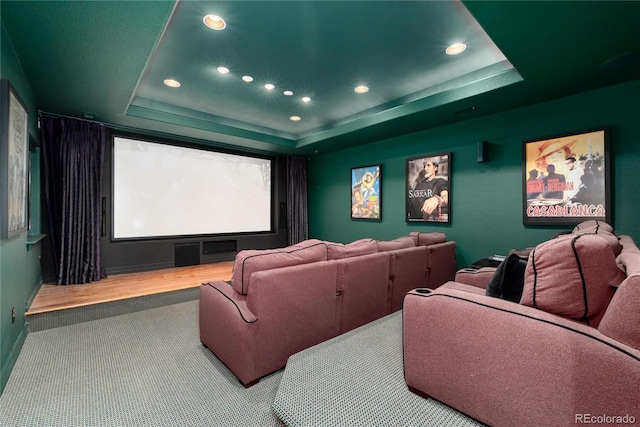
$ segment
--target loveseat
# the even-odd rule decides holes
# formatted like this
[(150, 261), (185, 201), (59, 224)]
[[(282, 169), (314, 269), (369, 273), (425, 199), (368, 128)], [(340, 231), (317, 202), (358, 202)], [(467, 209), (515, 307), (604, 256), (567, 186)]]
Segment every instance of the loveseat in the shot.
[(246, 388), (254, 384), (262, 377), (284, 367), (289, 356), (295, 353), (401, 309), (405, 294), (416, 287), (437, 287), (454, 278), (456, 269), (455, 256), (455, 242), (447, 240), (443, 233), (415, 233), (390, 241), (363, 239), (347, 244), (334, 243), (312, 239), (285, 248), (268, 250), (243, 250), (236, 255), (231, 282), (217, 281), (202, 284), (200, 288), (199, 315), (200, 338), (203, 345), (213, 352), (236, 376)]
[(489, 277), (487, 268), (475, 275), (466, 271), (457, 278), (471, 278), (472, 285), (452, 281), (434, 290), (414, 289), (405, 296), (403, 315), (403, 337), (405, 381), (410, 390), (424, 397), (432, 397), (484, 423), (494, 426), (521, 426), (601, 424), (607, 425), (640, 423), (640, 252), (631, 237), (601, 232), (608, 224), (592, 224), (577, 226), (573, 232), (542, 243), (533, 249), (527, 259), (521, 299), (519, 303), (485, 295), (485, 290), (478, 286), (478, 277)]

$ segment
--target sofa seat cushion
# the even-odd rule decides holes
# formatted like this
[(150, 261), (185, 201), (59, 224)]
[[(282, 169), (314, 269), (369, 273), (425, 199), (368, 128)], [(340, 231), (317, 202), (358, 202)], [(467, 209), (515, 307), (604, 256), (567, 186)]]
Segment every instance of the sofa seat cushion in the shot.
[(575, 226), (572, 232), (573, 235), (593, 234), (606, 240), (613, 251), (615, 256), (618, 256), (622, 250), (622, 246), (611, 225), (605, 222), (596, 220), (587, 220)]
[(442, 243), (446, 241), (446, 234), (439, 232), (426, 233), (418, 232), (412, 232), (408, 235), (414, 240), (414, 246), (427, 246), (439, 243)]
[(245, 295), (247, 294), (251, 276), (254, 272), (273, 269), (283, 267), (305, 264), (327, 260), (327, 246), (323, 241), (312, 239), (291, 246), (279, 249), (257, 250), (244, 250), (239, 252), (236, 256), (233, 267), (232, 280), (231, 280), (233, 288), (239, 293)]
[(385, 252), (398, 250), (402, 249), (415, 247), (416, 245), (413, 238), (409, 236), (405, 236), (389, 241), (377, 241), (378, 252)]
[(536, 246), (530, 255), (526, 268), (524, 289), (520, 303), (551, 313), (578, 321), (586, 322), (595, 327), (601, 318), (614, 293), (613, 286), (618, 286), (625, 278), (625, 274), (617, 265), (614, 255), (606, 241), (592, 234), (576, 235), (570, 234), (560, 236)]
[(327, 244), (327, 260), (334, 260), (376, 253), (378, 252), (378, 246), (375, 240), (367, 238), (368, 239), (363, 239), (357, 240), (348, 244), (331, 243)]

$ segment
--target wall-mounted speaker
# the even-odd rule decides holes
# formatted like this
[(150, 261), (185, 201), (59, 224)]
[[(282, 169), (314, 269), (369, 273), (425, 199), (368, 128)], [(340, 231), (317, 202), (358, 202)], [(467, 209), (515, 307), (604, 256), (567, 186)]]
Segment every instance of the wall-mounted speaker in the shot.
[(478, 163), (487, 162), (488, 160), (488, 143), (485, 141), (481, 141), (477, 142), (477, 161)]

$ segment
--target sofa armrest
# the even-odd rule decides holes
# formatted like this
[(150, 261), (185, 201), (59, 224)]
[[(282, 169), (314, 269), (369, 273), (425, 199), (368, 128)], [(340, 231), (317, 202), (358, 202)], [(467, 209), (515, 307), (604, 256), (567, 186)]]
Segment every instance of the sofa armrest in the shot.
[(496, 270), (496, 267), (483, 267), (479, 269), (473, 268), (464, 268), (457, 271), (455, 277), (455, 281), (458, 282), (474, 286), (485, 290), (487, 286), (494, 275)]
[(598, 327), (601, 332), (609, 337), (620, 341), (640, 351), (640, 274), (635, 274), (630, 276), (619, 286), (612, 299)]
[(591, 327), (519, 304), (466, 291), (449, 284), (429, 293), (410, 292), (405, 298), (403, 316), (403, 335), (405, 380), (410, 389), (441, 401), (483, 422), (494, 426), (563, 425), (576, 424), (578, 414), (628, 414), (638, 419), (637, 386), (640, 382), (640, 352), (606, 336)]
[(248, 308), (246, 295), (242, 295), (236, 292), (230, 284), (224, 281), (215, 281), (213, 282), (203, 283), (200, 290), (201, 304), (206, 303), (209, 292), (214, 290), (226, 299), (236, 308), (238, 314), (245, 323), (254, 323), (257, 319), (256, 315)]
[(443, 285), (438, 289), (442, 291), (446, 289), (452, 289), (480, 295), (485, 295), (485, 291), (478, 287), (468, 284), (462, 283), (455, 281), (449, 281)]
[(252, 358), (257, 319), (255, 315), (247, 306), (246, 297), (238, 293), (227, 283), (223, 281), (216, 281), (202, 284), (200, 288), (199, 311), (199, 330), (201, 343), (208, 348), (237, 376), (241, 383), (247, 385), (256, 379), (254, 358)]

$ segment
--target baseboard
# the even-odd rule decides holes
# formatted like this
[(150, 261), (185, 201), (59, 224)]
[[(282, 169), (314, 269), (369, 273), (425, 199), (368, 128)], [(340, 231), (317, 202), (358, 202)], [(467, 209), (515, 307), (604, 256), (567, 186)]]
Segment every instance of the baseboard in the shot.
[(175, 268), (173, 262), (165, 262), (161, 263), (147, 264), (142, 265), (118, 267), (105, 268), (107, 276), (113, 275), (134, 273), (139, 272), (152, 271), (171, 268)]
[(9, 354), (8, 354), (2, 367), (0, 373), (0, 395), (1, 395), (9, 379), (12, 370), (16, 363), (21, 350), (25, 342), (28, 332), (26, 323), (22, 325), (22, 329), (17, 339), (14, 343)]

